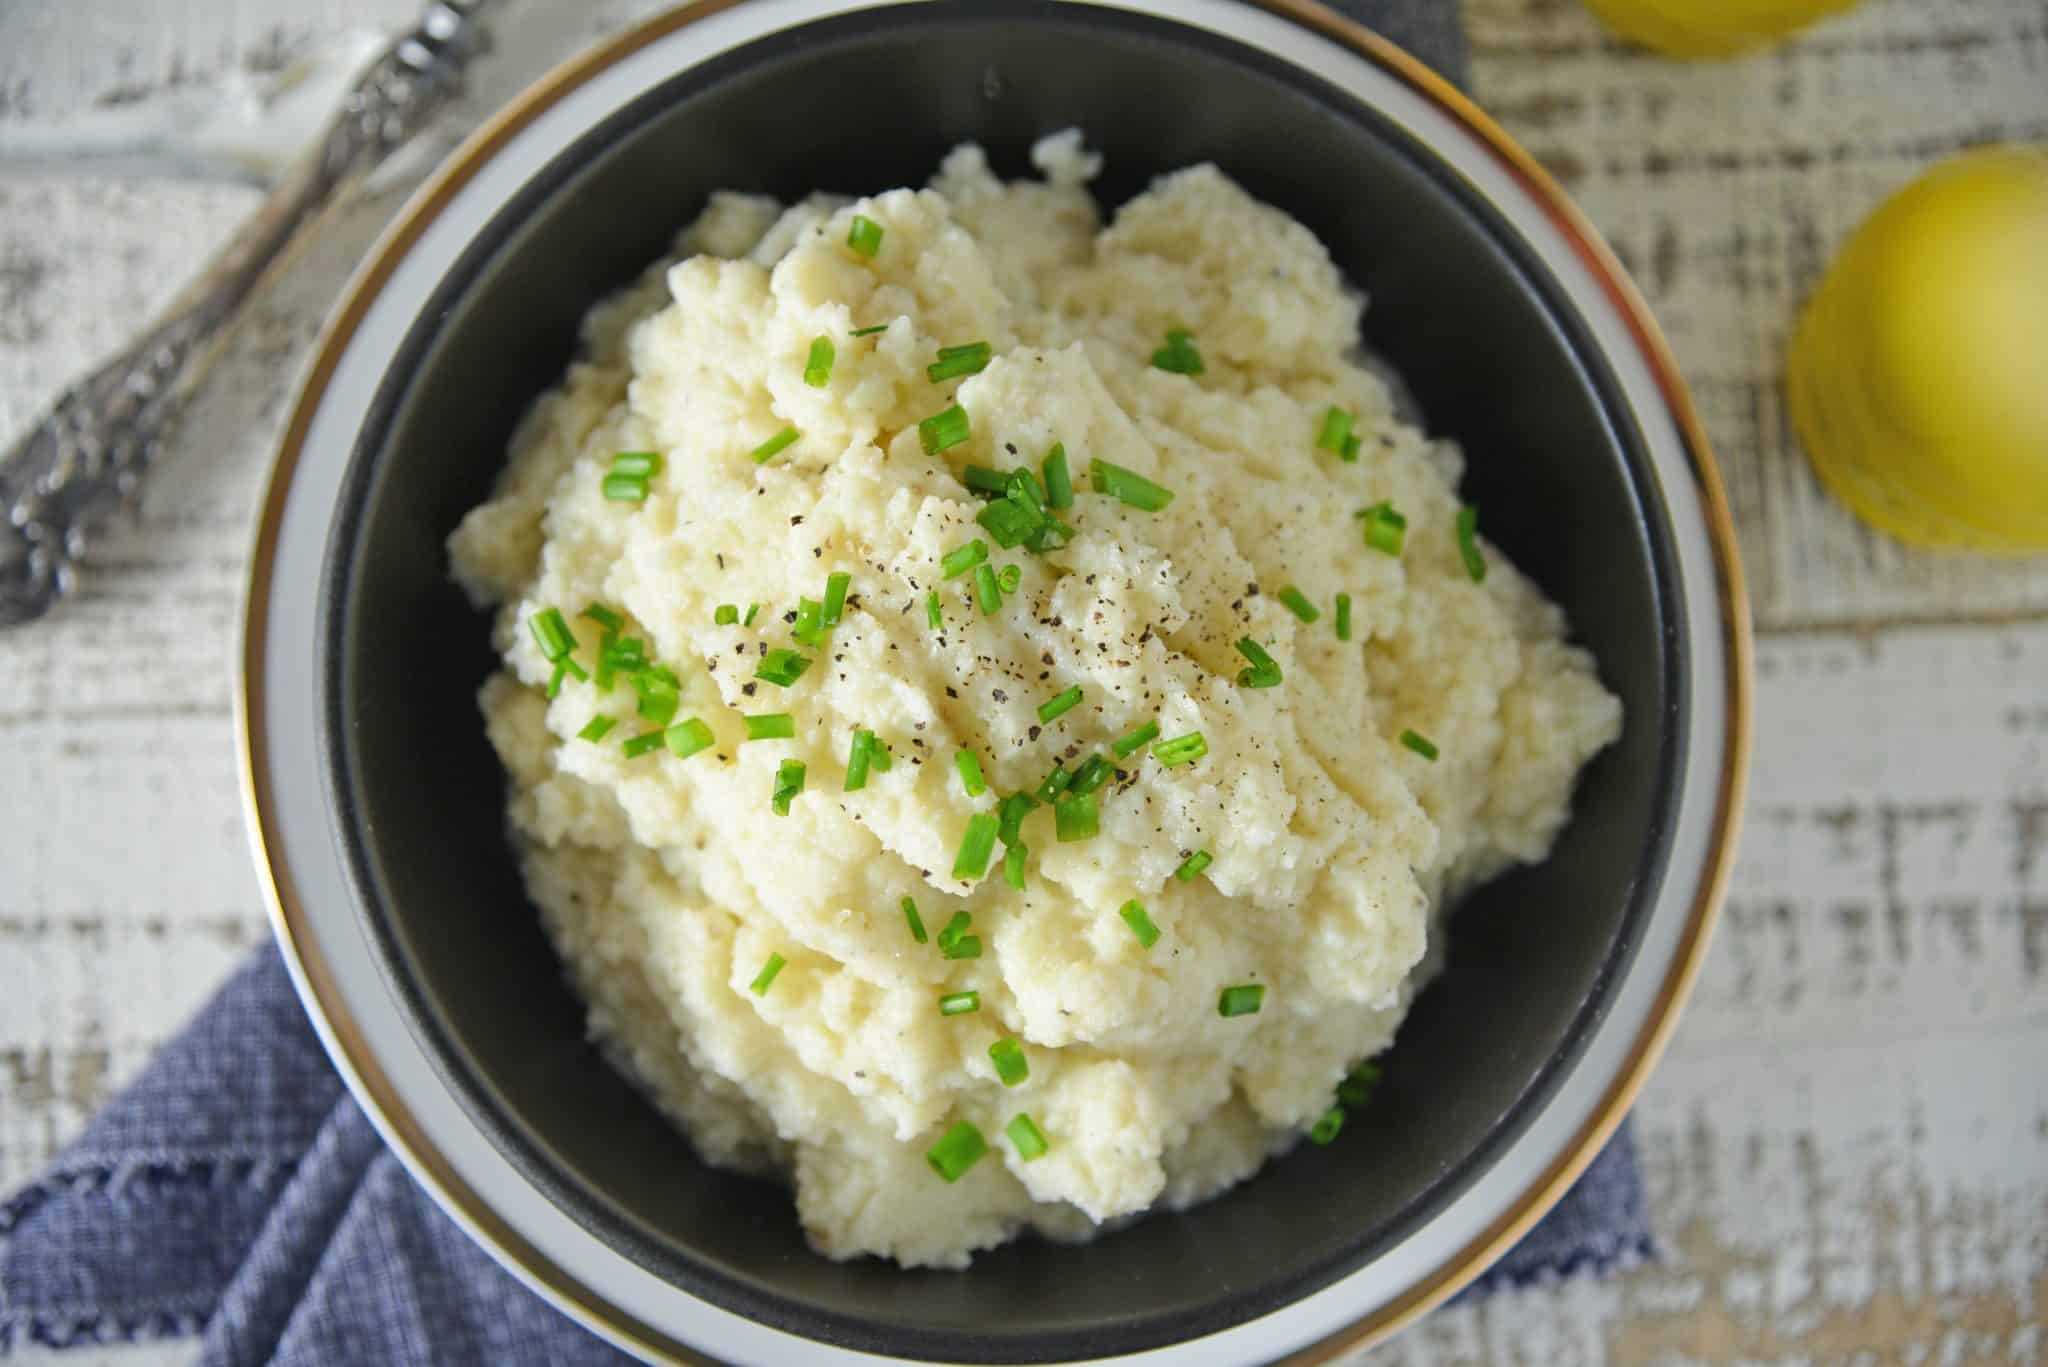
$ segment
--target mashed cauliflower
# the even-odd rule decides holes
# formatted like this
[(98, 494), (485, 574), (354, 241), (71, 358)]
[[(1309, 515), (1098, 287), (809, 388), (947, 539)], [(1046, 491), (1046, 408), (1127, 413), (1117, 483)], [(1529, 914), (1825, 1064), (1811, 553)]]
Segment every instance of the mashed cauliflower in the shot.
[[(489, 734), (512, 778), (510, 817), (528, 885), (589, 1009), (591, 1033), (717, 1165), (789, 1174), (803, 1224), (820, 1252), (950, 1268), (1027, 1229), (1073, 1240), (1157, 1206), (1186, 1207), (1243, 1180), (1327, 1113), (1346, 1070), (1387, 1046), (1434, 954), (1435, 912), (1473, 882), (1547, 853), (1581, 764), (1618, 734), (1621, 711), (1549, 602), (1489, 546), (1475, 582), (1457, 538), (1459, 451), (1407, 425), (1356, 351), (1361, 306), (1311, 232), (1205, 165), (1167, 176), (1102, 226), (1084, 184), (1096, 169), (1071, 133), (1035, 149), (1044, 181), (1002, 184), (973, 145), (949, 155), (929, 188), (796, 205), (718, 194), (665, 263), (588, 319), (584, 356), (524, 422), (499, 489), (451, 538), (455, 574), (479, 604), (494, 604), (503, 669), (481, 691)], [(1010, 886), (1000, 844), (979, 876), (954, 876), (973, 819), (1099, 752), (1114, 760), (1093, 838), (1061, 841), (1050, 805), (1023, 820), (1022, 890)], [(1074, 472), (1069, 542), (1041, 553), (995, 543), (967, 468), (1036, 470), (1057, 442)], [(557, 673), (529, 621), (561, 611), (582, 673), (598, 671), (607, 614), (678, 682), (673, 700), (627, 657), (608, 689)], [(992, 613), (978, 605), (974, 573), (942, 578), (941, 558), (977, 538), (1020, 579)], [(1095, 490), (1093, 461), (1133, 471), (1172, 494), (1156, 512)], [(926, 1152), (964, 1123), (989, 1147), (957, 1180), (942, 1180)], [(1207, 753), (1170, 767), (1144, 746), (1115, 759), (1111, 743), (1151, 724), (1162, 742), (1200, 733)], [(644, 500), (607, 498), (605, 482), (619, 452), (659, 453)], [(837, 572), (851, 576), (839, 622), (814, 633), (792, 615)], [(993, 359), (967, 378), (928, 379), (939, 348), (987, 341)], [(1406, 520), (1398, 555), (1367, 545), (1358, 512), (1386, 502)], [(969, 420), (966, 440), (929, 454), (918, 424), (957, 403)], [(1331, 408), (1353, 415), (1355, 461), (1317, 445)], [(1005, 1086), (990, 1050), (1015, 1040), (1029, 1077)], [(791, 737), (748, 740), (743, 717), (785, 713)], [(865, 786), (846, 784), (857, 731), (876, 737)], [(756, 676), (783, 649), (809, 662), (787, 686)], [(1226, 988), (1263, 988), (1255, 1014), (1221, 1014)], [(711, 743), (684, 758), (658, 740), (666, 724)], [(848, 243), (856, 214), (883, 229), (872, 257)], [(986, 787), (970, 796), (955, 756), (975, 755)], [(1040, 705), (1078, 686), (1080, 703), (1047, 722)], [(1270, 654), (1279, 682), (1246, 663), (1245, 638)], [(805, 375), (820, 337), (831, 345), (829, 376)], [(1134, 901), (1158, 936), (1150, 946), (1121, 910)], [(1293, 587), (1320, 615), (1300, 621), (1281, 590)], [(970, 992), (974, 1009), (942, 1015), (940, 996)], [(795, 439), (759, 463), (752, 454), (787, 428)], [(1027, 1160), (1020, 1113), (1047, 1145)]]

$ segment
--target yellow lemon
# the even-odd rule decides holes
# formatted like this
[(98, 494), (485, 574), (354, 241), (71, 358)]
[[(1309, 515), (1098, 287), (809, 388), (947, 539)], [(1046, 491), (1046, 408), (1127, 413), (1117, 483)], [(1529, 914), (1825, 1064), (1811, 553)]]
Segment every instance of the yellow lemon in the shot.
[(1684, 57), (1714, 57), (1730, 55), (1774, 41), (1833, 13), (1849, 8), (1859, 0), (1587, 0), (1588, 6), (1624, 37), (1670, 55)]
[(2048, 147), (2007, 146), (1973, 150), (1937, 168), (1884, 204), (1851, 238), (1810, 302), (1790, 346), (1787, 385), (1792, 416), (1808, 455), (1826, 484), (1865, 520), (1914, 544), (2013, 553), (2048, 551)]

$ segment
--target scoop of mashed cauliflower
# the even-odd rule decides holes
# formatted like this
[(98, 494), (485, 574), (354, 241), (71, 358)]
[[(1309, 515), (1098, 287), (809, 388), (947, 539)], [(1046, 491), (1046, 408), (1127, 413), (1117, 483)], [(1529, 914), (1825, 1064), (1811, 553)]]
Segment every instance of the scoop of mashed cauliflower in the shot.
[[(525, 420), (499, 488), (451, 538), (455, 574), (479, 604), (494, 604), (503, 669), (481, 691), (488, 732), (512, 778), (510, 819), (530, 890), (586, 1001), (593, 1035), (716, 1164), (789, 1174), (805, 1229), (820, 1252), (950, 1268), (1027, 1229), (1074, 1240), (1153, 1207), (1199, 1203), (1246, 1177), (1330, 1111), (1348, 1069), (1387, 1046), (1431, 958), (1435, 910), (1475, 880), (1547, 853), (1581, 764), (1618, 734), (1620, 710), (1553, 605), (1483, 540), (1460, 546), (1457, 449), (1411, 427), (1356, 351), (1361, 305), (1312, 233), (1205, 165), (1168, 175), (1103, 226), (1085, 185), (1093, 162), (1071, 133), (1039, 145), (1043, 181), (1003, 184), (973, 145), (952, 152), (928, 188), (794, 205), (720, 193), (660, 267), (588, 319), (583, 358)], [(1018, 793), (1043, 800), (983, 857), (974, 847)], [(1043, 463), (1058, 445), (1073, 476), (1069, 505)]]

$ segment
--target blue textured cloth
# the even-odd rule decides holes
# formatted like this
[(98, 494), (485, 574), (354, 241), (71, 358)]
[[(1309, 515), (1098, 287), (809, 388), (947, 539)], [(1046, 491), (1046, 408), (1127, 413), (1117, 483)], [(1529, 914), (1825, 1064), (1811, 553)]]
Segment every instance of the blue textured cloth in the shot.
[[(25, 1341), (62, 1346), (169, 1335), (203, 1334), (202, 1363), (311, 1367), (335, 1362), (611, 1364), (627, 1360), (522, 1288), (473, 1245), (410, 1179), (343, 1088), (304, 1016), (276, 950), (264, 949), (41, 1178), (0, 1205), (0, 1349)], [(1553, 1212), (1466, 1295), (1611, 1268), (1654, 1252), (1632, 1145), (1625, 1129)], [(1464, 45), (1454, 0), (1338, 0), (1345, 8), (1457, 79), (1464, 74)]]

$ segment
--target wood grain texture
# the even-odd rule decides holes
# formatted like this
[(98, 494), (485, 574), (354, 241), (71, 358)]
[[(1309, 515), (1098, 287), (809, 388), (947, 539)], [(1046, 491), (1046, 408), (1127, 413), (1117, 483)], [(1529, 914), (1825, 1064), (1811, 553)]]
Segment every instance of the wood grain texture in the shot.
[[(1787, 426), (1776, 376), (1795, 309), (1840, 241), (1883, 196), (1949, 150), (1997, 136), (2048, 137), (2048, 5), (2036, 0), (1878, 0), (1776, 52), (1719, 66), (1668, 64), (1609, 40), (1573, 0), (1466, 0), (1479, 97), (1558, 173), (1635, 269), (1692, 379), (1731, 485), (1760, 620), (1756, 774), (1736, 886), (1691, 1011), (1636, 1111), (1653, 1208), (1671, 1257), (1657, 1266), (1450, 1307), (1365, 1359), (1377, 1364), (2012, 1363), (2048, 1361), (2048, 564), (1911, 554), (1865, 531), (1818, 490)], [(105, 541), (79, 598), (55, 619), (0, 641), (0, 936), (0, 1188), (32, 1175), (266, 931), (239, 824), (227, 697), (248, 523), (294, 375), (333, 293), (408, 186), (414, 167), (344, 209), (257, 304), (128, 525)], [(246, 187), (0, 175), (0, 430), (12, 430), (161, 299), (254, 201)], [(414, 0), (74, 0), (62, 7), (0, 6), (0, 120), (47, 119), (263, 68), (351, 28), (402, 22)], [(442, 144), (551, 56), (648, 5), (619, 1), (523, 14), (520, 48), (436, 134)], [(61, 1359), (149, 1365), (190, 1360), (188, 1344)]]

